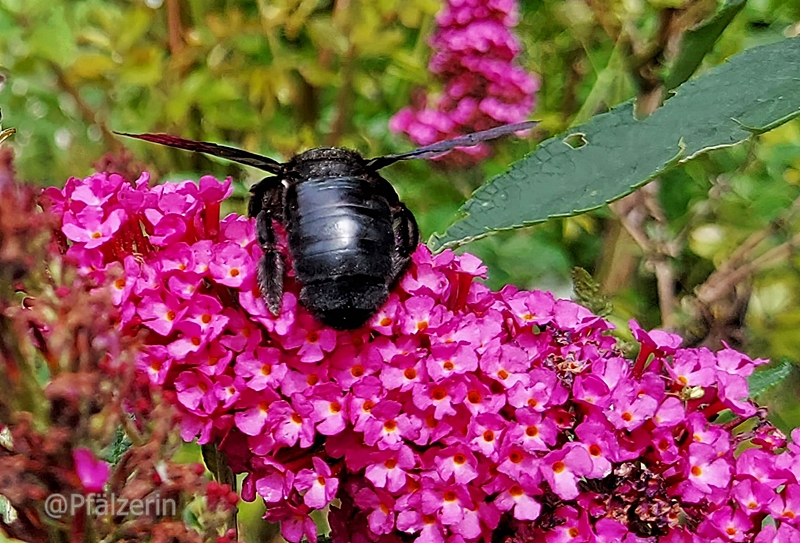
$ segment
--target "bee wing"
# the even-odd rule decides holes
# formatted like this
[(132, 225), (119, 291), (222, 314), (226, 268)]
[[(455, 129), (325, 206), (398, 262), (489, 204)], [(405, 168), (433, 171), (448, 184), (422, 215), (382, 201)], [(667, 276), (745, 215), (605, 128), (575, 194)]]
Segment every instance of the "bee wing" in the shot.
[(116, 134), (180, 149), (208, 154), (257, 168), (274, 174), (278, 174), (283, 171), (283, 165), (271, 158), (235, 148), (208, 142), (195, 141), (166, 134), (135, 134), (115, 132)]
[(469, 134), (452, 139), (439, 142), (404, 153), (388, 155), (371, 159), (366, 165), (372, 169), (377, 170), (401, 160), (434, 158), (450, 151), (458, 147), (470, 147), (482, 142), (490, 140), (519, 131), (531, 129), (539, 123), (535, 121), (528, 121), (519, 123), (505, 125)]

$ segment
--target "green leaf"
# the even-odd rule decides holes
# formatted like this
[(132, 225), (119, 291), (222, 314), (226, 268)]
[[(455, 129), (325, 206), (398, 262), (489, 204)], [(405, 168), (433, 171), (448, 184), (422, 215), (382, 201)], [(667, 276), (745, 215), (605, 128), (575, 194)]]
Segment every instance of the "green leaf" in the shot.
[(567, 217), (595, 209), (622, 197), (668, 169), (710, 150), (734, 145), (786, 122), (800, 114), (800, 82), (796, 59), (800, 57), (800, 39), (795, 38), (749, 50), (733, 57), (726, 63), (681, 86), (663, 106), (643, 120), (634, 119), (633, 102), (628, 102), (562, 135), (543, 142), (537, 150), (511, 166), (509, 170), (480, 187), (460, 210), (461, 216), (442, 235), (434, 234), (428, 244), (435, 250), (462, 244), (500, 230), (511, 229), (543, 222), (552, 217)]
[[(237, 487), (236, 477), (231, 468), (225, 453), (219, 449), (217, 445), (213, 443), (201, 445), (203, 458), (207, 468), (214, 476), (217, 482), (229, 485), (232, 490), (236, 491)], [(228, 520), (228, 528), (236, 528), (236, 513), (234, 509), (233, 515)]]
[(699, 26), (686, 32), (681, 39), (679, 54), (673, 63), (671, 70), (664, 83), (666, 89), (671, 90), (688, 80), (697, 69), (705, 57), (712, 49), (717, 40), (725, 29), (745, 6), (746, 0), (731, 0), (725, 4), (719, 12)]
[(110, 56), (102, 53), (84, 52), (77, 55), (69, 71), (70, 75), (83, 80), (92, 80), (111, 75), (116, 71), (117, 65)]
[(72, 31), (68, 23), (64, 7), (60, 5), (55, 5), (46, 21), (39, 21), (34, 27), (29, 39), (28, 45), (30, 46), (32, 55), (41, 57), (51, 61), (63, 67), (68, 66), (74, 58), (77, 48)]
[(750, 397), (755, 397), (761, 394), (767, 390), (781, 383), (791, 372), (793, 368), (793, 364), (789, 361), (785, 359), (775, 365), (755, 372), (748, 378)]
[(572, 271), (573, 288), (575, 293), (575, 301), (590, 310), (593, 314), (604, 317), (610, 314), (613, 310), (613, 305), (608, 297), (602, 293), (601, 285), (584, 269), (576, 266)]

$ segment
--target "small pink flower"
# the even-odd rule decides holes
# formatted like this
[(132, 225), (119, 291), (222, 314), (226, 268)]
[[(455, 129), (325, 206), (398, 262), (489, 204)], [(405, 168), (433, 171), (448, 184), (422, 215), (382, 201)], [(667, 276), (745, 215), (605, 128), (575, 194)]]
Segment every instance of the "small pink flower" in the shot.
[(165, 337), (171, 334), (176, 324), (180, 322), (188, 309), (174, 296), (170, 293), (165, 291), (154, 295), (150, 295), (143, 298), (139, 308), (138, 313), (142, 320), (143, 324), (157, 333)]
[(407, 471), (417, 466), (415, 455), (409, 446), (402, 445), (395, 450), (388, 450), (372, 453), (369, 459), (370, 463), (365, 472), (365, 477), (378, 488), (385, 488), (392, 492), (396, 492), (405, 487), (407, 480)]
[(339, 484), (339, 480), (331, 476), (331, 471), (329, 466), (321, 459), (315, 456), (312, 459), (314, 470), (304, 469), (299, 472), (294, 481), (295, 488), (301, 492), (305, 492), (303, 499), (304, 503), (309, 507), (313, 509), (322, 509), (332, 501), (335, 496)]
[(579, 478), (590, 472), (593, 468), (591, 457), (586, 449), (577, 444), (572, 444), (561, 449), (548, 454), (541, 460), (540, 467), (542, 476), (550, 485), (553, 491), (560, 497), (566, 500), (573, 499), (578, 496), (579, 492), (577, 485)]
[(283, 346), (288, 349), (293, 349), (299, 347), (298, 355), (301, 361), (308, 363), (317, 362), (323, 359), (326, 352), (332, 351), (336, 344), (336, 334), (331, 328), (323, 328), (314, 318), (309, 315), (304, 315), (295, 324), (283, 342)]
[(687, 478), (688, 476), (688, 482), (701, 492), (707, 494), (712, 492), (713, 488), (721, 488), (727, 485), (730, 479), (731, 467), (724, 458), (719, 458), (711, 446), (700, 443), (694, 443), (689, 446), (689, 458)]
[(211, 276), (216, 282), (229, 287), (237, 288), (242, 286), (253, 280), (255, 271), (254, 263), (247, 251), (237, 244), (233, 242), (225, 242), (215, 246), (212, 250), (212, 259), (209, 265), (209, 269)]
[(69, 215), (65, 215), (62, 231), (70, 240), (84, 244), (85, 249), (91, 249), (99, 246), (110, 240), (115, 233), (119, 230), (122, 223), (126, 218), (126, 212), (122, 209), (115, 209), (106, 215), (103, 208), (87, 206), (73, 218)]

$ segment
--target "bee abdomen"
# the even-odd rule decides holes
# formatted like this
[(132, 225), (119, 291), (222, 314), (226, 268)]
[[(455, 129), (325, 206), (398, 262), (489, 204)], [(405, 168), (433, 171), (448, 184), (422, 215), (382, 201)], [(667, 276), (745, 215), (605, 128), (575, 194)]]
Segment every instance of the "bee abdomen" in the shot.
[(303, 181), (289, 188), (287, 192), (287, 207), (292, 211), (288, 219), (289, 247), (293, 257), (296, 275), (301, 284), (306, 285), (331, 283), (326, 289), (351, 288), (349, 278), (359, 278), (367, 284), (384, 285), (391, 268), (394, 239), (389, 205), (384, 199), (374, 194), (368, 182), (357, 176)]
[(389, 294), (385, 279), (378, 279), (372, 276), (355, 275), (336, 277), (321, 281), (304, 284), (300, 292), (300, 302), (323, 323), (337, 329), (343, 330), (357, 328), (364, 324), (387, 299)]

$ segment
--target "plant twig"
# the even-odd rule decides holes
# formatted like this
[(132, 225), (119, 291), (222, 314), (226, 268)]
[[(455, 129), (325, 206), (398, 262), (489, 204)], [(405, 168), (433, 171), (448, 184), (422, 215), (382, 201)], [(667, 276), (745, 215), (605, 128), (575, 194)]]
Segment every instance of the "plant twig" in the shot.
[(354, 67), (357, 51), (352, 41), (350, 20), (348, 16), (351, 5), (349, 0), (338, 0), (334, 6), (334, 19), (340, 20), (348, 39), (348, 48), (342, 60), (342, 83), (338, 91), (336, 99), (336, 113), (331, 130), (327, 138), (328, 145), (333, 146), (338, 144), (342, 136), (346, 131), (350, 120), (352, 116)]
[(79, 91), (68, 79), (62, 68), (56, 62), (49, 62), (51, 71), (56, 75), (57, 83), (60, 89), (70, 95), (75, 101), (78, 110), (86, 123), (93, 125), (97, 125), (100, 129), (104, 145), (110, 148), (113, 153), (121, 149), (122, 145), (105, 123), (100, 114), (90, 107), (82, 97)]
[(724, 295), (738, 284), (758, 271), (786, 261), (800, 245), (800, 234), (796, 234), (789, 240), (769, 250), (760, 256), (737, 267), (729, 267), (715, 271), (696, 291), (696, 297), (702, 304), (710, 304)]
[(183, 35), (183, 31), (180, 18), (180, 7), (179, 0), (167, 0), (167, 15), (168, 37), (169, 48), (172, 56), (177, 55), (184, 48)]
[[(678, 251), (678, 240), (662, 241), (665, 236), (667, 219), (656, 197), (659, 189), (657, 179), (633, 194), (610, 205), (611, 210), (617, 215), (621, 225), (643, 252), (645, 261), (653, 269), (657, 282), (662, 326), (671, 330), (676, 324), (676, 314), (677, 302), (675, 294), (675, 274), (670, 261)], [(655, 219), (657, 230), (663, 234), (654, 238), (647, 231), (645, 227), (648, 219)]]

